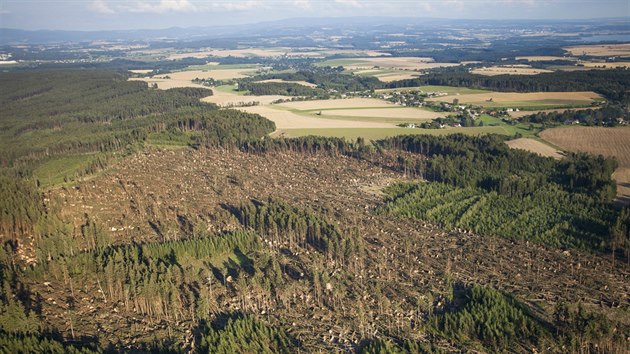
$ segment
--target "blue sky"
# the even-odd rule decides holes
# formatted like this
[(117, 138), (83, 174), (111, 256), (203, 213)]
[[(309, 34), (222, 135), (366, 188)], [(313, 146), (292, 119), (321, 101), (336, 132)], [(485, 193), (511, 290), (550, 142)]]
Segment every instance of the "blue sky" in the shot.
[(250, 23), (296, 17), (383, 16), (429, 17), (438, 18), (514, 19), (555, 19), (621, 17), (630, 17), (630, 0), (450, 0), (261, 0), (243, 0), (239, 1), (225, 0), (0, 0), (0, 27), (28, 29), (48, 29), (87, 30), (185, 27)]

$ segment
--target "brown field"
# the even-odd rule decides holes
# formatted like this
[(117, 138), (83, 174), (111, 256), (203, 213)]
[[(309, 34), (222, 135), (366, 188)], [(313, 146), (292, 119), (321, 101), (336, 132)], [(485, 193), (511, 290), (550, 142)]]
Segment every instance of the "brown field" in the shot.
[(129, 70), (129, 72), (140, 74), (145, 74), (149, 73), (153, 71), (152, 69), (143, 69), (139, 70)]
[(250, 96), (240, 95), (233, 93), (220, 91), (213, 88), (213, 95), (201, 99), (202, 101), (216, 104), (223, 107), (249, 103), (258, 102), (262, 105), (269, 104), (274, 101), (281, 99), (290, 99), (290, 96), (273, 95), (257, 96)]
[(374, 75), (374, 76), (383, 82), (390, 82), (402, 80), (418, 78), (419, 74), (415, 72), (409, 72), (405, 73), (403, 72), (401, 73), (380, 74)]
[(625, 56), (630, 55), (630, 43), (625, 43), (623, 44), (615, 44), (593, 45), (574, 46), (570, 47), (563, 48), (573, 55), (578, 56), (582, 55), (599, 56)]
[(286, 53), (287, 56), (292, 57), (317, 58), (322, 58), (334, 55), (340, 55), (338, 54), (346, 55), (359, 56), (374, 57), (391, 56), (391, 54), (387, 53), (369, 50), (340, 49), (328, 49), (322, 50), (318, 48), (301, 48), (301, 49), (290, 51)]
[(229, 57), (229, 56), (241, 58), (254, 56), (261, 57), (273, 57), (282, 55), (289, 49), (283, 48), (266, 49), (252, 48), (246, 49), (229, 50), (213, 49), (213, 50), (179, 53), (173, 54), (168, 57), (169, 60), (177, 60), (185, 58), (203, 58), (211, 56), (218, 57)]
[[(595, 99), (601, 96), (593, 92), (547, 92), (523, 93), (488, 92), (489, 93), (467, 94), (457, 96), (460, 103), (463, 103), (490, 107), (505, 106), (540, 106), (545, 105), (550, 106), (589, 104)], [(452, 102), (453, 96), (443, 96), (441, 97), (434, 97), (427, 100), (431, 101)]]
[(239, 109), (247, 112), (259, 114), (264, 117), (274, 122), (277, 130), (292, 129), (337, 128), (395, 128), (395, 125), (386, 123), (356, 121), (321, 118), (317, 116), (305, 116), (287, 110), (275, 109), (269, 106), (255, 106), (251, 107), (244, 107)]
[(243, 78), (247, 77), (251, 74), (255, 73), (258, 69), (214, 69), (212, 70), (197, 70), (177, 72), (154, 76), (153, 78), (164, 78), (167, 76), (174, 80), (182, 80), (191, 81), (197, 78), (202, 79), (208, 79), (223, 80)]
[(560, 159), (564, 156), (556, 149), (539, 141), (533, 139), (527, 138), (521, 138), (519, 139), (511, 140), (506, 143), (511, 148), (524, 150), (528, 151), (547, 157), (551, 157), (555, 159)]
[(317, 87), (317, 85), (306, 81), (290, 81), (278, 79), (270, 79), (266, 80), (258, 81), (256, 82), (265, 83), (271, 82), (284, 83), (294, 83), (313, 88), (313, 87)]
[(367, 50), (367, 51), (347, 49), (330, 49), (310, 48), (300, 48), (296, 49), (290, 48), (245, 48), (243, 49), (237, 49), (233, 50), (219, 49), (172, 54), (167, 58), (170, 60), (176, 60), (186, 58), (203, 58), (211, 56), (218, 57), (235, 57), (239, 58), (254, 57), (277, 57), (282, 56), (312, 58), (322, 58), (337, 54), (363, 56), (371, 57), (386, 56), (391, 54)]
[(288, 108), (300, 110), (313, 110), (340, 109), (371, 108), (392, 107), (396, 107), (393, 104), (383, 100), (370, 98), (352, 98), (350, 99), (320, 100), (291, 102), (283, 103), (281, 105)]
[(556, 128), (545, 130), (539, 134), (542, 138), (568, 151), (578, 151), (585, 152), (597, 155), (613, 156), (619, 161), (619, 168), (613, 175), (618, 184), (618, 201), (630, 204), (630, 128), (576, 127), (574, 128)]
[(577, 111), (589, 109), (594, 109), (590, 107), (584, 107), (582, 108), (572, 108), (566, 109), (568, 108), (558, 109), (537, 110), (531, 111), (525, 111), (525, 110), (509, 112), (510, 117), (515, 118), (520, 118), (529, 115), (539, 113), (540, 113), (563, 112), (571, 110), (572, 111)]
[(622, 68), (626, 68), (630, 67), (630, 62), (580, 62), (580, 64), (587, 68), (602, 68), (607, 69)]
[(208, 88), (194, 83), (191, 81), (197, 78), (202, 79), (206, 79), (211, 78), (217, 80), (223, 80), (247, 77), (247, 74), (255, 72), (257, 69), (220, 69), (222, 70), (194, 71), (184, 71), (160, 75), (156, 75), (148, 78), (130, 78), (131, 81), (144, 81), (150, 84), (157, 84), (159, 89), (166, 89), (182, 87), (193, 87)]
[(179, 80), (167, 79), (145, 78), (130, 78), (129, 81), (143, 81), (149, 84), (157, 84), (159, 90), (160, 89), (165, 90), (173, 88), (188, 87), (200, 88), (204, 88), (209, 89), (207, 87), (193, 83), (189, 80)]
[(383, 108), (361, 109), (326, 110), (321, 112), (322, 116), (354, 117), (363, 117), (367, 118), (371, 117), (399, 119), (429, 120), (441, 117), (445, 117), (443, 113), (408, 107), (402, 108), (394, 107), (396, 108)]
[(529, 67), (517, 66), (494, 66), (491, 67), (475, 69), (471, 71), (474, 74), (484, 75), (488, 76), (503, 75), (507, 74), (512, 75), (536, 75), (538, 74), (552, 72), (552, 71), (544, 69), (537, 69)]
[(590, 127), (561, 127), (559, 128), (547, 129), (539, 134), (542, 138), (568, 151), (580, 151), (598, 155), (613, 156), (617, 158), (621, 167), (630, 167), (630, 128), (626, 127), (618, 128)]
[(377, 57), (375, 58), (356, 58), (356, 60), (360, 60), (360, 63), (354, 63), (346, 65), (342, 65), (348, 70), (370, 69), (375, 67), (386, 68), (392, 68), (408, 70), (422, 70), (443, 67), (457, 66), (461, 64), (449, 63), (435, 63), (432, 58), (410, 57), (396, 57), (392, 58), (386, 57)]
[(576, 60), (575, 58), (569, 57), (549, 56), (523, 56), (522, 57), (518, 57), (514, 58), (517, 60), (538, 61), (544, 61), (563, 60)]
[(617, 203), (624, 205), (630, 205), (630, 167), (619, 167), (615, 172), (612, 177), (617, 181)]

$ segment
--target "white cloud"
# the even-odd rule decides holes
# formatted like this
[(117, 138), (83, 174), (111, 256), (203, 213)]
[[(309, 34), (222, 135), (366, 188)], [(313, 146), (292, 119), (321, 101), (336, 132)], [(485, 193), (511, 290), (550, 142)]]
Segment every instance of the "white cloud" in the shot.
[(179, 12), (189, 12), (196, 11), (197, 8), (188, 0), (161, 0), (158, 2), (136, 2), (134, 5), (126, 7), (128, 11), (134, 12), (147, 13), (156, 13)]
[(295, 0), (292, 2), (295, 7), (306, 10), (312, 9), (312, 5), (310, 1), (311, 0)]
[(95, 0), (89, 5), (89, 9), (95, 12), (103, 14), (112, 14), (116, 12), (104, 1), (106, 0)]
[(261, 1), (250, 0), (248, 1), (222, 1), (212, 4), (213, 9), (218, 9), (232, 11), (244, 11), (251, 10), (257, 8), (264, 7)]
[(338, 4), (340, 4), (354, 7), (358, 8), (362, 8), (364, 6), (357, 0), (335, 0), (334, 2)]

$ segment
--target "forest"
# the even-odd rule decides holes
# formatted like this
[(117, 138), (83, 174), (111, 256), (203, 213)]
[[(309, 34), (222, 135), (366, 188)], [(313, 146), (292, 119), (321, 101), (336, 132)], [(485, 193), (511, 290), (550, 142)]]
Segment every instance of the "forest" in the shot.
[[(625, 352), (630, 325), (623, 315), (627, 309), (624, 279), (630, 247), (630, 211), (612, 206), (616, 186), (610, 176), (618, 165), (614, 159), (573, 153), (558, 161), (507, 147), (501, 135), (400, 136), (373, 142), (322, 137), (268, 138), (276, 125), (260, 116), (200, 102), (211, 91), (193, 88), (156, 90), (129, 79), (125, 71), (49, 70), (0, 74), (2, 114), (0, 118), (0, 236), (0, 352), (99, 353), (103, 352), (234, 353), (354, 352), (359, 353), (518, 352)], [(274, 74), (268, 79), (303, 80), (319, 85), (314, 90), (376, 89), (375, 78), (359, 78), (324, 69), (311, 73)], [(50, 165), (59, 169), (64, 178), (49, 182)], [(289, 90), (293, 85), (268, 85), (260, 89)]]
[(626, 89), (630, 84), (630, 71), (623, 69), (614, 69), (612, 70), (597, 70), (565, 72), (560, 71), (530, 76), (518, 76), (508, 75), (486, 76), (467, 73), (441, 73), (424, 75), (416, 79), (401, 80), (386, 84), (387, 88), (415, 87), (425, 85), (437, 85), (487, 89), (502, 92), (542, 92), (565, 91), (593, 91), (601, 94), (611, 101), (627, 103), (630, 98)]

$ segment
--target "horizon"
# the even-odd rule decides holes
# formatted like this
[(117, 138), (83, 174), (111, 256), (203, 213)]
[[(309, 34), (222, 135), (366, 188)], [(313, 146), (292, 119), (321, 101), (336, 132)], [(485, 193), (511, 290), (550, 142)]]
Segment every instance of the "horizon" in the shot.
[(267, 1), (253, 0), (239, 1), (217, 0), (143, 0), (139, 1), (101, 0), (79, 1), (67, 0), (51, 1), (35, 0), (25, 1), (7, 0), (0, 3), (0, 28), (33, 31), (41, 30), (60, 31), (104, 31), (153, 30), (175, 28), (213, 27), (239, 25), (248, 25), (296, 19), (375, 18), (391, 18), (447, 20), (518, 21), (530, 20), (549, 21), (593, 20), (630, 17), (630, 7), (626, 0), (580, 1), (578, 7), (574, 1), (507, 0), (443, 1), (428, 0), (424, 1), (395, 0), (385, 3), (369, 0), (279, 0)]
[[(183, 26), (178, 25), (159, 27), (123, 28), (98, 30), (94, 29), (61, 29), (43, 28), (29, 29), (13, 27), (0, 26), (0, 29), (33, 32), (43, 31), (58, 32), (115, 32), (138, 31), (156, 31), (176, 29), (181, 29), (185, 30), (197, 28), (209, 28), (232, 27), (252, 25), (260, 25), (268, 23), (280, 23), (289, 21), (304, 20), (309, 20), (315, 22), (319, 20), (323, 21), (328, 20), (356, 19), (375, 20), (393, 20), (398, 19), (403, 20), (418, 20), (441, 21), (447, 22), (452, 21), (476, 21), (507, 22), (511, 21), (518, 22), (538, 22), (542, 23), (547, 22), (551, 23), (570, 22), (574, 21), (578, 22), (602, 20), (621, 20), (626, 19), (630, 20), (630, 16), (577, 18), (552, 19), (538, 18), (507, 18), (503, 19), (481, 18), (456, 18), (434, 17), (387, 16), (361, 16), (342, 16), (326, 17), (322, 16), (312, 17), (291, 17), (276, 19), (234, 24), (198, 25)], [(628, 29), (630, 32), (630, 24)]]

